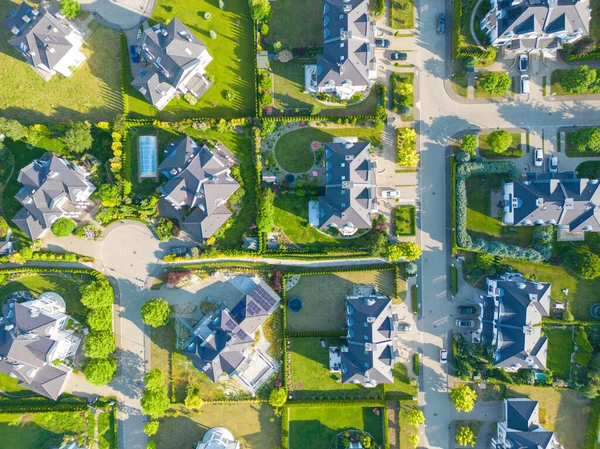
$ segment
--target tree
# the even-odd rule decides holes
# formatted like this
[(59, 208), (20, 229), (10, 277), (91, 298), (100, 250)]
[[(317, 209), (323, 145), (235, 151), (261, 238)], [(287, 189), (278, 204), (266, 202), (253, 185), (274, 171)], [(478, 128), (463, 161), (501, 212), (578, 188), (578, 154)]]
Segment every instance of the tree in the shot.
[(416, 141), (417, 134), (415, 129), (411, 127), (406, 127), (404, 128), (399, 128), (398, 131), (399, 137), (403, 140), (407, 142), (411, 143)]
[(22, 265), (25, 263), (25, 259), (21, 253), (19, 252), (14, 252), (8, 256), (8, 259), (10, 263), (18, 265)]
[(167, 324), (169, 318), (171, 313), (171, 308), (168, 302), (161, 298), (155, 298), (149, 300), (142, 306), (141, 311), (142, 321), (146, 324), (152, 327), (159, 327)]
[(17, 120), (0, 117), (0, 134), (3, 134), (7, 137), (15, 141), (21, 139), (27, 135), (27, 128), (19, 123)]
[(569, 251), (563, 255), (562, 262), (567, 269), (583, 279), (594, 279), (600, 276), (600, 257), (592, 253), (587, 248), (577, 248)]
[(156, 449), (156, 441), (153, 439), (152, 439), (147, 443), (146, 448), (147, 449)]
[(590, 69), (586, 64), (579, 67), (580, 68), (567, 70), (564, 76), (560, 80), (560, 84), (566, 92), (574, 94), (580, 94), (585, 93), (588, 89), (597, 79), (597, 73), (596, 69)]
[(397, 158), (396, 163), (404, 167), (417, 167), (420, 160), (420, 156), (418, 152), (413, 148), (408, 149), (404, 148), (399, 148), (397, 154)]
[(147, 436), (151, 436), (155, 435), (158, 431), (159, 427), (159, 422), (157, 421), (149, 421), (144, 427), (144, 432)]
[(257, 228), (259, 233), (266, 233), (271, 231), (274, 225), (274, 203), (275, 193), (269, 188), (262, 188), (258, 206), (257, 217)]
[(414, 447), (418, 447), (419, 445), (419, 436), (416, 434), (411, 433), (411, 434), (408, 435), (408, 439), (409, 443), (410, 444)]
[(420, 424), (424, 424), (425, 423), (425, 419), (424, 415), (422, 411), (418, 409), (412, 409), (408, 411), (407, 416), (407, 420), (409, 424), (416, 427)]
[(270, 91), (272, 90), (273, 86), (272, 80), (271, 76), (267, 73), (263, 73), (261, 77), (260, 78), (260, 87), (265, 90)]
[(578, 151), (592, 151), (596, 152), (600, 151), (600, 128), (594, 127), (588, 127), (577, 131), (571, 134), (571, 141)]
[(86, 122), (71, 122), (64, 138), (66, 146), (73, 152), (77, 153), (81, 153), (91, 148), (93, 141), (91, 133), (91, 125)]
[(475, 259), (475, 265), (479, 268), (485, 272), (487, 272), (491, 267), (495, 265), (495, 258), (490, 254), (481, 252), (476, 254)]
[(250, 11), (252, 20), (259, 22), (268, 22), (271, 12), (271, 6), (269, 0), (249, 0)]
[(116, 350), (115, 337), (111, 331), (91, 331), (86, 337), (83, 349), (87, 357), (94, 358), (106, 358), (108, 355)]
[(116, 184), (110, 184), (106, 183), (101, 185), (97, 192), (97, 196), (101, 199), (103, 207), (115, 207), (121, 204), (122, 200), (121, 192)]
[(60, 11), (63, 16), (68, 19), (71, 20), (79, 15), (81, 8), (79, 2), (76, 0), (60, 0)]
[(271, 391), (269, 398), (269, 403), (272, 407), (276, 408), (280, 408), (286, 403), (287, 399), (287, 391), (283, 388), (277, 388)]
[(373, 231), (370, 236), (368, 246), (370, 255), (374, 257), (379, 257), (387, 253), (387, 250), (389, 241), (387, 233), (378, 231)]
[(60, 237), (65, 237), (71, 234), (76, 229), (76, 225), (74, 221), (70, 219), (65, 217), (61, 217), (54, 222), (51, 227), (51, 230), (55, 236)]
[(269, 31), (269, 27), (266, 23), (262, 23), (260, 26), (260, 34), (265, 37), (268, 36), (270, 29)]
[(417, 260), (421, 256), (422, 250), (416, 243), (412, 242), (402, 242), (393, 245), (389, 245), (387, 249), (387, 257), (390, 262), (394, 262), (403, 259), (407, 261)]
[(276, 125), (275, 127), (275, 122), (271, 120), (263, 120), (261, 124), (261, 136), (264, 138), (268, 137), (271, 134), (275, 131)]
[(473, 432), (471, 428), (466, 426), (462, 426), (459, 430), (455, 438), (456, 443), (461, 446), (470, 446), (474, 447), (476, 443), (476, 437)]
[(90, 311), (87, 316), (87, 322), (90, 328), (97, 331), (110, 330), (112, 329), (112, 307), (104, 307), (102, 308), (98, 308)]
[(186, 397), (184, 401), (185, 406), (190, 409), (195, 410), (199, 410), (203, 406), (204, 402), (200, 394), (200, 389), (196, 385), (192, 384), (188, 384), (186, 388)]
[(5, 237), (7, 233), (9, 228), (8, 224), (6, 220), (3, 216), (0, 215), (0, 238), (4, 238)]
[(86, 307), (91, 309), (104, 308), (110, 307), (114, 302), (114, 292), (111, 285), (108, 280), (103, 279), (94, 281), (82, 286), (80, 289), (81, 296), (81, 303)]
[(478, 137), (475, 135), (468, 134), (470, 135), (465, 135), (462, 139), (461, 146), (461, 150), (468, 153), (474, 156), (478, 145)]
[(493, 95), (497, 95), (506, 94), (511, 84), (511, 79), (507, 73), (503, 72), (490, 72), (482, 79), (481, 83), (481, 87), (488, 93)]
[(87, 361), (83, 369), (83, 372), (87, 381), (94, 385), (100, 386), (108, 384), (114, 377), (116, 373), (117, 367), (116, 361), (110, 358), (95, 358)]
[(149, 415), (153, 418), (160, 418), (164, 415), (170, 404), (166, 387), (164, 386), (156, 389), (148, 389), (144, 390), (141, 400), (142, 412)]
[(491, 133), (487, 136), (487, 143), (491, 151), (498, 154), (506, 151), (509, 147), (512, 142), (512, 137), (510, 133), (505, 130), (498, 130)]
[(155, 368), (147, 372), (144, 377), (144, 382), (146, 389), (155, 390), (165, 386), (165, 374), (160, 370)]
[(470, 412), (474, 407), (475, 403), (477, 399), (477, 394), (473, 389), (466, 385), (462, 385), (455, 389), (450, 393), (451, 399), (457, 411)]
[(311, 104), (309, 111), (310, 111), (310, 115), (317, 115), (321, 112), (321, 108), (317, 105), (313, 104), (312, 106)]

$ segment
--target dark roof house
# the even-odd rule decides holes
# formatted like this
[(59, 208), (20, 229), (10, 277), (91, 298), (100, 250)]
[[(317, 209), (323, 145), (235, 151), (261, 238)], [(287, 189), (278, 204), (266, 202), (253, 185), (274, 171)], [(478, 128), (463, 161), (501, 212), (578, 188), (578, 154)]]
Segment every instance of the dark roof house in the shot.
[(358, 285), (353, 287), (353, 294), (346, 297), (346, 319), (348, 330), (347, 345), (341, 350), (341, 362), (342, 382), (361, 384), (366, 387), (373, 387), (382, 383), (393, 383), (393, 366), (398, 356), (396, 322), (391, 309), (391, 299), (377, 293), (372, 286)]
[(13, 47), (24, 57), (26, 61), (46, 82), (58, 73), (68, 77), (72, 75), (72, 69), (79, 66), (85, 61), (86, 57), (80, 50), (83, 45), (83, 36), (63, 17), (54, 16), (41, 6), (34, 9), (24, 2), (16, 9), (11, 10), (10, 17), (5, 21), (5, 25), (13, 35), (9, 40), (9, 44)]
[(152, 104), (159, 110), (163, 109), (174, 97), (179, 92), (184, 94), (189, 93), (199, 99), (211, 85), (204, 75), (204, 68), (213, 60), (205, 46), (180, 20), (175, 17), (166, 25), (159, 23), (145, 30), (138, 47), (142, 58), (148, 62), (147, 66), (142, 66), (137, 76), (131, 84)]
[(370, 157), (370, 144), (366, 142), (354, 142), (344, 141), (325, 144), (326, 168), (326, 182), (325, 195), (318, 198), (319, 220), (319, 228), (325, 230), (331, 227), (337, 228), (342, 235), (352, 235), (360, 229), (370, 229), (372, 225), (372, 212), (377, 211), (378, 206), (376, 192), (376, 164)]
[(492, 438), (491, 445), (492, 449), (562, 449), (562, 447), (558, 442), (554, 433), (546, 430), (539, 422), (539, 409), (538, 402), (527, 398), (514, 398), (510, 399), (504, 399), (504, 420), (498, 423), (497, 430), (497, 434)]
[(161, 192), (165, 199), (176, 209), (187, 207), (193, 210), (182, 222), (190, 232), (205, 240), (209, 238), (231, 217), (232, 213), (225, 205), (230, 196), (240, 187), (239, 183), (230, 176), (232, 161), (211, 150), (205, 145), (201, 147), (187, 135), (183, 141), (170, 144), (165, 151), (165, 157), (157, 169), (169, 179), (161, 188)]
[(74, 164), (51, 153), (46, 153), (43, 157), (34, 161), (20, 170), (17, 181), (24, 185), (14, 197), (24, 206), (13, 218), (14, 223), (33, 240), (41, 237), (59, 217), (67, 217), (75, 219), (80, 216), (87, 205), (86, 201), (96, 188), (88, 179), (89, 173)]
[(518, 273), (507, 273), (496, 279), (487, 279), (487, 286), (488, 290), (483, 305), (483, 343), (491, 345), (495, 348), (495, 360), (494, 365), (509, 371), (516, 371), (521, 368), (531, 368), (539, 370), (545, 370), (547, 361), (547, 337), (542, 335), (541, 322), (543, 317), (549, 316), (551, 284), (534, 282), (525, 279)]

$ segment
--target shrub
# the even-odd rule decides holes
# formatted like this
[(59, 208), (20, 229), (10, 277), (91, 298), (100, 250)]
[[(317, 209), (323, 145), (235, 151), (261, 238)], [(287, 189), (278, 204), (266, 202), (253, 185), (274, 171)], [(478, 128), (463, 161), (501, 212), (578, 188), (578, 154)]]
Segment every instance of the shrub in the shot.
[(481, 86), (487, 93), (492, 94), (505, 94), (508, 90), (511, 84), (511, 79), (507, 73), (503, 72), (490, 72), (485, 76), (481, 82)]
[(149, 300), (142, 306), (141, 311), (142, 321), (146, 324), (152, 327), (161, 327), (167, 323), (171, 314), (171, 308), (168, 302), (161, 298), (154, 298)]
[(269, 403), (272, 407), (276, 408), (280, 408), (286, 403), (287, 399), (287, 391), (283, 388), (277, 388), (272, 390), (269, 397)]
[(55, 236), (60, 237), (65, 237), (73, 233), (76, 227), (76, 225), (74, 221), (70, 219), (65, 217), (61, 217), (54, 222), (51, 227), (51, 230)]
[(450, 395), (453, 403), (457, 411), (470, 412), (474, 407), (475, 403), (477, 399), (477, 394), (473, 389), (466, 385), (462, 385), (457, 388), (451, 391)]
[(112, 330), (112, 307), (104, 307), (102, 308), (98, 308), (90, 311), (87, 316), (87, 322), (89, 326), (92, 330), (102, 331)]
[(80, 12), (81, 8), (79, 2), (75, 0), (60, 0), (60, 11), (63, 16), (68, 19), (71, 20), (78, 16)]
[(405, 272), (407, 276), (415, 276), (417, 273), (418, 268), (416, 264), (412, 262), (410, 262), (406, 264), (405, 268)]
[(509, 147), (512, 142), (512, 137), (510, 133), (505, 130), (498, 130), (491, 133), (487, 136), (487, 142), (489, 147), (491, 151), (498, 154), (506, 151)]
[(172, 270), (167, 273), (166, 279), (166, 283), (173, 286), (177, 285), (183, 280), (191, 276), (191, 271), (186, 269), (184, 270)]
[(152, 436), (156, 434), (158, 432), (159, 428), (159, 422), (157, 421), (149, 421), (144, 427), (144, 433), (148, 436)]
[(100, 359), (105, 358), (116, 349), (115, 338), (111, 331), (93, 331), (86, 336), (86, 337), (83, 349), (87, 357)]
[(185, 406), (190, 409), (195, 410), (199, 410), (204, 403), (200, 393), (200, 389), (196, 385), (192, 384), (188, 384), (186, 388), (186, 397), (184, 401)]
[(93, 141), (91, 133), (91, 125), (86, 122), (71, 122), (68, 126), (67, 132), (65, 134), (64, 140), (67, 148), (74, 153), (82, 153), (87, 150), (89, 150), (92, 146)]
[(566, 92), (574, 94), (584, 94), (589, 88), (597, 79), (597, 73), (596, 69), (590, 69), (587, 65), (583, 65), (576, 69), (571, 69), (567, 71), (560, 81), (561, 85)]
[(588, 249), (582, 248), (570, 250), (562, 256), (562, 263), (567, 269), (583, 279), (594, 279), (600, 276), (600, 257), (592, 253)]
[(266, 23), (262, 23), (260, 26), (260, 34), (265, 37), (269, 35), (269, 27)]
[(417, 260), (421, 256), (422, 250), (416, 243), (412, 242), (402, 242), (393, 245), (389, 245), (387, 249), (387, 257), (390, 262), (397, 261), (403, 259), (407, 261)]
[(476, 443), (476, 437), (471, 428), (466, 426), (462, 426), (457, 433), (455, 439), (457, 444), (461, 446), (470, 446), (474, 447)]
[(190, 104), (191, 105), (196, 105), (197, 101), (197, 99), (194, 95), (189, 92), (188, 92), (184, 94), (184, 100)]
[(462, 138), (461, 145), (461, 151), (468, 153), (472, 156), (475, 156), (477, 147), (478, 145), (478, 138), (476, 135), (468, 134), (470, 135), (466, 135)]
[(81, 287), (80, 292), (82, 296), (81, 303), (85, 306), (91, 309), (104, 308), (110, 307), (114, 302), (114, 292), (108, 280), (104, 279), (97, 280)]

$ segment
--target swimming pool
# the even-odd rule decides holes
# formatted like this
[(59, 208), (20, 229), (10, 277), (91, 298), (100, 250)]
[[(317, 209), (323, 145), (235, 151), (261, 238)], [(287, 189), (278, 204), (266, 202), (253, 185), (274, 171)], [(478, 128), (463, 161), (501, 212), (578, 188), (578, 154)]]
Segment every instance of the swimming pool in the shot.
[(139, 173), (140, 178), (155, 177), (157, 176), (157, 136), (139, 136), (138, 144), (139, 150)]

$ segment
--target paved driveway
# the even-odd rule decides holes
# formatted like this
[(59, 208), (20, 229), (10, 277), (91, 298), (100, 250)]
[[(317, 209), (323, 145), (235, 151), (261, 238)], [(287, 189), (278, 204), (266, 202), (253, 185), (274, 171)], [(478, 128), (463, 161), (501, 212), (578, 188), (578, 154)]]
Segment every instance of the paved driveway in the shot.
[(108, 26), (121, 30), (136, 28), (150, 16), (155, 6), (155, 0), (80, 0), (82, 10), (94, 12), (100, 19), (99, 21)]

